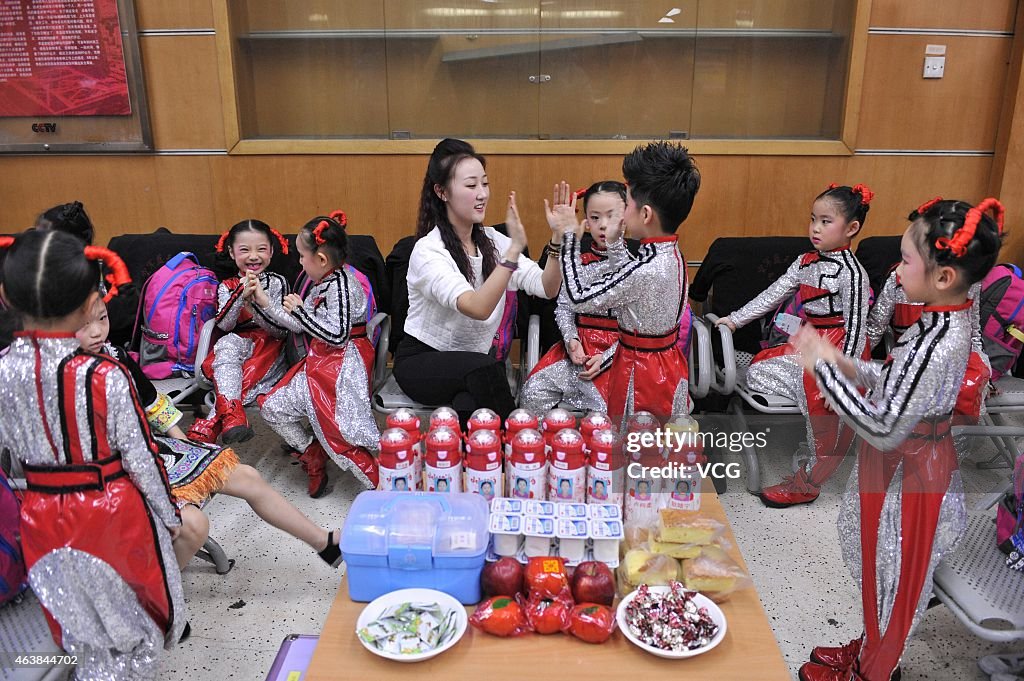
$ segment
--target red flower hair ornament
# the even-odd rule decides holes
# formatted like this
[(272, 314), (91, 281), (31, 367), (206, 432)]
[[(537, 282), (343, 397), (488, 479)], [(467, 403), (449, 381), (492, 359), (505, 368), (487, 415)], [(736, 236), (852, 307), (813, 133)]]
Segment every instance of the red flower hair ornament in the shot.
[[(874, 199), (875, 194), (867, 185), (858, 183), (851, 188), (852, 193), (860, 195), (860, 204), (867, 206)], [(841, 187), (835, 183), (830, 183), (826, 191), (829, 191)]]
[[(271, 234), (277, 241), (281, 248), (282, 254), (287, 255), (289, 252), (289, 248), (287, 240), (281, 233), (271, 228), (270, 230)], [(218, 253), (224, 253), (225, 245), (227, 239), (230, 233), (230, 229), (221, 235), (215, 247), (215, 251)]]
[(314, 229), (312, 233), (314, 238), (315, 243), (319, 246), (325, 244), (325, 239), (323, 235), (324, 231), (330, 227), (330, 223), (326, 220), (321, 220), (317, 226)]
[(956, 230), (951, 237), (941, 237), (936, 239), (935, 247), (940, 250), (948, 250), (957, 258), (962, 257), (967, 253), (967, 249), (985, 212), (991, 209), (996, 223), (999, 235), (1003, 234), (1004, 216), (1004, 208), (998, 200), (990, 197), (985, 199), (978, 205), (968, 210), (963, 226)]
[(923, 203), (917, 208), (915, 212), (919, 215), (923, 215), (934, 206), (945, 199), (941, 198), (943, 197), (937, 196)]
[(114, 252), (106, 248), (91, 246), (86, 246), (83, 253), (87, 259), (102, 262), (110, 272), (106, 277), (106, 281), (110, 284), (110, 288), (103, 299), (106, 304), (118, 293), (118, 288), (131, 282), (131, 277), (123, 260)]

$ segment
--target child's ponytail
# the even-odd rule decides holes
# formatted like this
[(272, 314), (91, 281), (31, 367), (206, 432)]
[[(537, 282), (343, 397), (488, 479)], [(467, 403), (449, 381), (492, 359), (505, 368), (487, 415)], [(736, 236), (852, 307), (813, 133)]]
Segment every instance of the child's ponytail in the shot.
[(215, 247), (215, 253), (218, 269), (222, 269), (225, 273), (234, 272), (235, 267), (230, 251), (236, 237), (241, 233), (247, 231), (253, 231), (263, 233), (271, 243), (272, 248), (278, 248), (282, 254), (286, 255), (290, 252), (287, 240), (283, 235), (263, 221), (248, 218), (237, 223), (221, 234)]
[(108, 295), (113, 296), (117, 288), (131, 282), (126, 266), (116, 254), (106, 249), (86, 247), (80, 239), (63, 232), (48, 230), (32, 230), (15, 237), (0, 238), (0, 247), (9, 248), (3, 266), (4, 296), (9, 304), (20, 313), (39, 319), (57, 318), (67, 316), (83, 305), (90, 294), (100, 288), (101, 262), (111, 271), (109, 281), (113, 288)]
[(815, 200), (827, 199), (833, 202), (843, 216), (849, 222), (858, 221), (863, 229), (870, 206), (875, 194), (867, 185), (859, 183), (853, 186), (839, 185), (832, 183), (827, 189), (817, 196)]
[(946, 200), (936, 197), (920, 205), (908, 218), (917, 225), (916, 242), (921, 253), (932, 266), (953, 266), (963, 271), (970, 285), (980, 281), (996, 263), (1004, 234), (1004, 207), (996, 198), (986, 198), (976, 206), (957, 200)]
[(314, 252), (322, 252), (326, 254), (332, 267), (336, 269), (344, 264), (348, 256), (347, 231), (347, 217), (343, 210), (334, 210), (327, 216), (318, 216), (306, 223), (300, 232), (299, 238), (303, 238), (306, 245)]

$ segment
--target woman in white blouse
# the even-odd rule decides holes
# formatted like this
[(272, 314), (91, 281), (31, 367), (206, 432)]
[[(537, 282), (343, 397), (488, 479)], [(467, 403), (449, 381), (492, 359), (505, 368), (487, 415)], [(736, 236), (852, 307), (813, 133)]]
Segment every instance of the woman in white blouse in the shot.
[[(467, 142), (446, 138), (435, 147), (427, 167), (420, 202), (416, 242), (408, 266), (409, 309), (403, 338), (395, 353), (394, 375), (400, 387), (412, 400), (431, 405), (451, 404), (464, 422), (476, 408), (489, 407), (504, 419), (515, 406), (507, 381), (504, 364), (488, 353), (503, 315), (507, 290), (523, 290), (532, 295), (549, 299), (557, 295), (562, 281), (558, 260), (563, 234), (553, 229), (545, 269), (521, 254), (528, 242), (518, 215), (514, 192), (510, 192), (506, 223), (508, 237), (482, 225), (490, 193), (484, 160)], [(572, 210), (566, 205), (555, 209)]]

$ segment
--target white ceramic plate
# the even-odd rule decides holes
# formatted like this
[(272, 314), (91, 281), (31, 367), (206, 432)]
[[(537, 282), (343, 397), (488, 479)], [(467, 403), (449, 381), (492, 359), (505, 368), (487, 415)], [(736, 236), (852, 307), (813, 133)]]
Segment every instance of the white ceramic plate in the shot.
[[(629, 627), (626, 620), (626, 607), (636, 596), (638, 592), (634, 591), (622, 599), (618, 606), (616, 615), (618, 627), (629, 641), (645, 651), (660, 657), (671, 659), (679, 659), (693, 657), (704, 653), (716, 647), (724, 638), (726, 631), (726, 620), (723, 612), (711, 599), (699, 593), (695, 594), (693, 599), (698, 608), (707, 608), (708, 613), (714, 623), (718, 625), (718, 631), (706, 646), (694, 650), (674, 651), (666, 650), (649, 645), (639, 640)], [(670, 586), (649, 586), (649, 590), (653, 593), (666, 593), (670, 591)]]
[[(468, 626), (468, 617), (464, 606), (452, 596), (440, 591), (422, 588), (408, 588), (384, 594), (368, 604), (359, 615), (356, 624), (356, 637), (368, 651), (384, 658), (401, 662), (416, 662), (431, 658), (454, 646), (463, 636)], [(445, 611), (455, 611), (455, 632), (447, 642), (435, 649), (420, 653), (408, 654), (396, 654), (379, 650), (358, 636), (358, 631), (377, 619), (388, 608), (405, 602), (422, 603), (436, 603)]]

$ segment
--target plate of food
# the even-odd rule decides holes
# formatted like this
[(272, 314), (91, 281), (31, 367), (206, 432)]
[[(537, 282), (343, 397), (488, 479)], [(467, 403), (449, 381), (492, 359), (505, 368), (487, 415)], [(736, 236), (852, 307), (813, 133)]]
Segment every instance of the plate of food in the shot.
[(709, 598), (697, 592), (687, 590), (681, 583), (674, 581), (667, 586), (651, 586), (643, 585), (622, 599), (617, 610), (617, 624), (627, 639), (645, 651), (664, 658), (677, 659), (692, 657), (707, 652), (717, 646), (723, 639), (727, 630), (725, 617), (720, 608)]
[(369, 651), (384, 658), (401, 662), (415, 662), (431, 658), (454, 646), (464, 634), (468, 625), (468, 618), (464, 606), (451, 595), (431, 589), (412, 588), (399, 590), (383, 595), (371, 602), (363, 609), (356, 622), (356, 636)]

